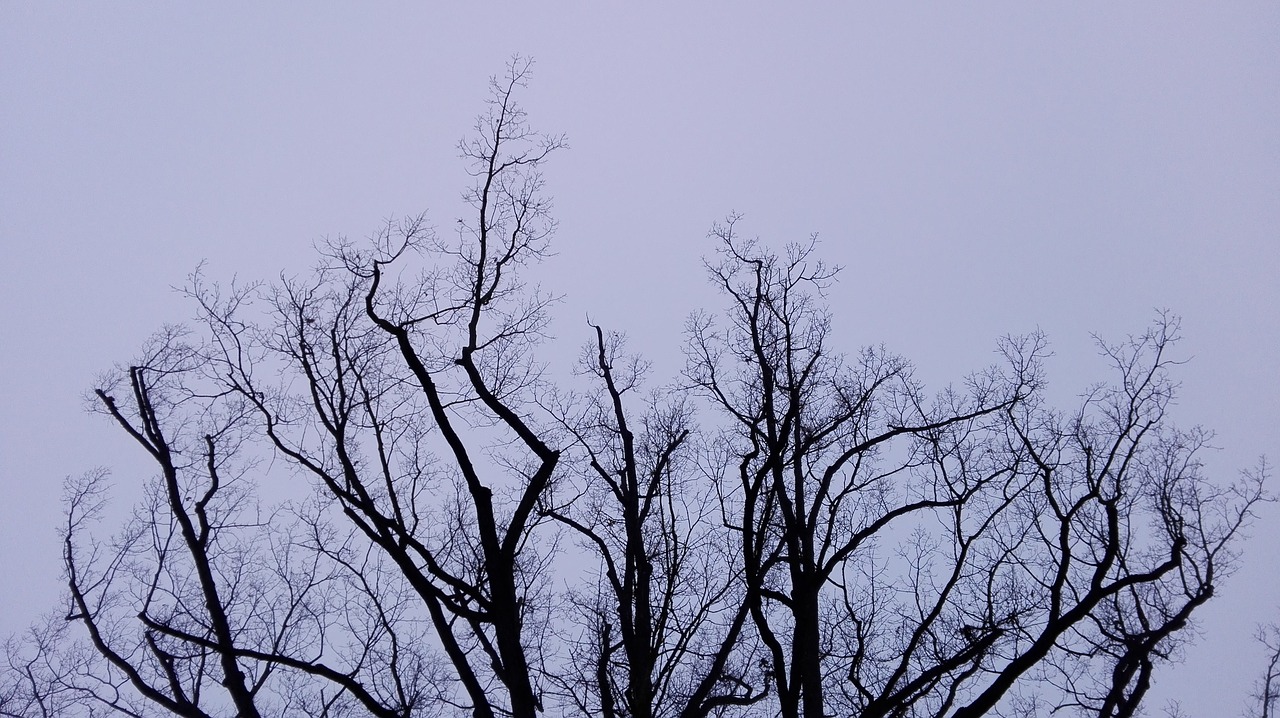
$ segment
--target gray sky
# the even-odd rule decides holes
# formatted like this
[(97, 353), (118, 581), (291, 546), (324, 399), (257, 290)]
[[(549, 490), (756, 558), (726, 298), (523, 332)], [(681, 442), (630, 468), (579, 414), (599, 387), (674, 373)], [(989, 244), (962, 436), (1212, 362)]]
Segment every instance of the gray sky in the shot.
[[(204, 258), (213, 277), (263, 277), (310, 268), (314, 240), (333, 235), (365, 236), (386, 217), (428, 210), (437, 227), (450, 227), (466, 180), (455, 146), (481, 108), (487, 80), (515, 52), (538, 61), (524, 103), (537, 127), (567, 134), (572, 149), (556, 157), (547, 174), (561, 226), (542, 282), (564, 295), (553, 356), (569, 356), (585, 338), (584, 315), (628, 332), (664, 378), (678, 368), (682, 321), (710, 297), (699, 262), (711, 223), (740, 210), (746, 232), (776, 243), (821, 233), (823, 255), (847, 268), (832, 299), (844, 348), (882, 342), (911, 358), (934, 388), (992, 362), (996, 337), (1041, 328), (1053, 342), (1052, 387), (1065, 400), (1106, 373), (1088, 337), (1141, 331), (1162, 306), (1185, 317), (1178, 423), (1216, 428), (1220, 450), (1208, 457), (1210, 470), (1227, 481), (1261, 454), (1280, 455), (1280, 5), (1273, 3), (985, 4), (978, 8), (904, 9), (897, 4), (769, 6), (575, 3), (478, 11), (381, 4), (377, 8), (265, 9), (249, 3), (201, 7), (168, 3), (78, 4), (0, 3), (0, 395), (6, 400), (0, 430), (0, 633), (17, 630), (56, 603), (61, 480), (99, 465), (113, 466), (124, 506), (146, 466), (118, 432), (82, 410), (94, 374), (128, 358), (152, 330), (191, 314), (171, 291)], [(1236, 575), (1202, 614), (1205, 638), (1157, 688), (1201, 717), (1234, 713), (1261, 663), (1249, 636), (1258, 621), (1280, 619), (1280, 511), (1267, 507)]]

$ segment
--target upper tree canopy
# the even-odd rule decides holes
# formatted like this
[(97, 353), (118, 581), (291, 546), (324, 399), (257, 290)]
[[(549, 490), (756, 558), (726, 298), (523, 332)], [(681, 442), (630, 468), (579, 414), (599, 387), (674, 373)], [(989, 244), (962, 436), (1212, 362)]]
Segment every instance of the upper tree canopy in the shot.
[[(69, 482), (63, 553), (68, 589), (66, 607), (10, 650), (0, 693), (1, 715), (407, 716), (823, 716), (1136, 715), (1157, 668), (1179, 656), (1193, 615), (1233, 566), (1238, 539), (1263, 495), (1264, 465), (1235, 483), (1206, 477), (1199, 459), (1209, 437), (1169, 423), (1178, 322), (1169, 315), (1122, 344), (1099, 344), (1115, 372), (1067, 410), (1046, 405), (1043, 336), (1009, 337), (999, 345), (1002, 362), (931, 394), (914, 377), (910, 362), (879, 347), (847, 352), (833, 333), (824, 291), (839, 278), (812, 240), (778, 249), (740, 235), (736, 217), (716, 226), (707, 272), (724, 305), (692, 315), (685, 331), (686, 370), (657, 388), (618, 332), (590, 325), (575, 381), (554, 383), (538, 355), (551, 310), (547, 296), (521, 282), (521, 269), (547, 255), (554, 227), (540, 169), (565, 140), (533, 131), (517, 100), (529, 65), (518, 60), (492, 86), (490, 104), (461, 148), (474, 182), (464, 192), (471, 212), (437, 233), (423, 216), (390, 222), (367, 243), (327, 244), (310, 276), (224, 289), (196, 274), (186, 289), (199, 321), (163, 331), (93, 391), (97, 408), (155, 464), (145, 502), (112, 534), (93, 529), (104, 514), (105, 473), (91, 473)], [(290, 501), (267, 505), (256, 499), (259, 487), (288, 467)]]

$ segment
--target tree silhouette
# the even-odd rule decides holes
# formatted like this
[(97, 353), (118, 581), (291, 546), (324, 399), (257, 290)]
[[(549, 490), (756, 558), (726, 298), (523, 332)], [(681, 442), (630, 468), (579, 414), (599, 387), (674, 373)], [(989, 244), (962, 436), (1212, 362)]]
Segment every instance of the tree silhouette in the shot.
[(644, 360), (627, 352), (621, 336), (592, 325), (575, 384), (552, 381), (538, 358), (552, 299), (521, 281), (521, 270), (547, 255), (554, 227), (540, 169), (565, 140), (533, 131), (517, 101), (530, 65), (517, 59), (492, 86), (488, 109), (460, 148), (474, 180), (464, 196), (471, 211), (443, 238), (421, 216), (389, 222), (367, 243), (329, 242), (312, 275), (224, 289), (195, 272), (186, 289), (200, 320), (160, 332), (135, 361), (103, 377), (93, 403), (155, 466), (145, 500), (109, 539), (97, 534), (109, 486), (101, 470), (69, 482), (63, 556), (68, 589), (66, 609), (7, 645), (0, 715), (267, 716), (601, 715), (605, 718), (1046, 715), (1135, 716), (1156, 671), (1185, 643), (1192, 617), (1235, 563), (1237, 540), (1264, 495), (1265, 463), (1233, 484), (1210, 480), (1199, 460), (1209, 436), (1169, 423), (1177, 319), (1162, 314), (1146, 333), (1101, 348), (1117, 378), (1091, 388), (1070, 412), (1046, 406), (1043, 336), (1005, 339), (1000, 364), (929, 395), (906, 360), (878, 347), (840, 352), (823, 294), (839, 273), (819, 260), (814, 240), (776, 251), (740, 235), (736, 216), (712, 230), (719, 248), (706, 266), (727, 307), (689, 319), (684, 376), (646, 395)]

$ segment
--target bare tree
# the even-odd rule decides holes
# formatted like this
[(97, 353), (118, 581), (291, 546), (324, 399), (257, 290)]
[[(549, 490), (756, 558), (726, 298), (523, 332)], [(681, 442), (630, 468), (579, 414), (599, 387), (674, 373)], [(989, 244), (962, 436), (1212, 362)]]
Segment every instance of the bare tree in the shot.
[[(777, 253), (738, 236), (734, 220), (713, 230), (720, 249), (707, 267), (729, 310), (690, 319), (684, 385), (642, 397), (645, 363), (598, 326), (581, 365), (586, 391), (557, 392), (536, 359), (553, 300), (519, 280), (522, 267), (545, 256), (554, 227), (540, 167), (565, 141), (533, 131), (515, 99), (529, 68), (518, 60), (493, 84), (489, 108), (461, 149), (475, 180), (464, 196), (470, 212), (443, 238), (421, 216), (390, 222), (365, 245), (331, 241), (312, 275), (224, 289), (194, 274), (186, 292), (200, 312), (193, 329), (167, 329), (132, 363), (103, 379), (92, 401), (155, 466), (145, 501), (117, 535), (102, 540), (92, 526), (104, 513), (106, 475), (97, 471), (70, 483), (64, 541), (69, 609), (7, 648), (0, 715), (344, 715), (526, 717), (550, 713), (646, 718), (778, 715), (787, 718), (1073, 714), (1117, 718), (1136, 715), (1158, 666), (1177, 657), (1193, 615), (1235, 563), (1237, 539), (1264, 495), (1265, 463), (1233, 485), (1209, 480), (1198, 459), (1208, 434), (1177, 430), (1167, 419), (1177, 321), (1163, 315), (1149, 332), (1118, 345), (1100, 344), (1118, 379), (1089, 389), (1076, 411), (1061, 413), (1045, 405), (1042, 336), (1003, 341), (1003, 363), (929, 396), (906, 361), (881, 348), (839, 353), (823, 295), (838, 273), (818, 260), (814, 240)], [(596, 574), (562, 570), (585, 553), (599, 562)], [(566, 535), (584, 548), (578, 555), (556, 552)], [(1270, 711), (1271, 671), (1259, 700)]]
[(733, 220), (714, 229), (722, 248), (709, 273), (730, 302), (725, 326), (707, 314), (692, 321), (689, 379), (730, 421), (723, 480), (726, 520), (738, 534), (752, 619), (769, 653), (778, 711), (784, 716), (984, 715), (1019, 702), (1019, 695), (1047, 683), (1056, 696), (1048, 705), (1104, 716), (1131, 716), (1148, 688), (1154, 663), (1169, 656), (1188, 620), (1235, 558), (1231, 546), (1262, 495), (1262, 472), (1224, 490), (1203, 477), (1196, 456), (1206, 441), (1203, 432), (1178, 432), (1163, 419), (1174, 388), (1165, 373), (1177, 323), (1164, 317), (1150, 333), (1119, 347), (1103, 347), (1122, 377), (1119, 386), (1094, 388), (1079, 411), (1066, 419), (1043, 407), (1040, 395), (1043, 340), (1037, 337), (1005, 342), (1008, 370), (971, 376), (966, 387), (927, 400), (905, 361), (874, 348), (849, 361), (829, 349), (830, 316), (819, 298), (836, 273), (813, 257), (814, 243), (792, 246), (781, 257), (737, 236)]
[(1255, 638), (1264, 646), (1267, 652), (1266, 664), (1262, 674), (1257, 681), (1255, 691), (1251, 697), (1256, 703), (1252, 705), (1248, 715), (1254, 718), (1273, 718), (1280, 707), (1280, 627), (1273, 623), (1259, 627)]
[[(367, 253), (343, 244), (331, 246), (332, 265), (321, 269), (312, 282), (284, 281), (269, 298), (278, 322), (272, 330), (250, 327), (239, 320), (240, 294), (225, 300), (209, 289), (194, 288), (219, 351), (212, 359), (227, 378), (227, 389), (254, 406), (275, 449), (316, 481), (362, 536), (378, 548), (418, 596), (465, 697), (464, 707), (478, 716), (533, 716), (542, 709), (536, 637), (546, 609), (542, 581), (547, 555), (540, 553), (533, 529), (540, 519), (536, 506), (549, 487), (561, 454), (526, 410), (540, 381), (527, 349), (542, 336), (547, 299), (522, 289), (515, 276), (519, 267), (543, 255), (552, 228), (538, 167), (564, 141), (531, 132), (512, 93), (524, 83), (529, 64), (516, 60), (504, 80), (494, 82), (490, 110), (477, 124), (475, 138), (460, 146), (477, 182), (466, 196), (476, 215), (457, 222), (457, 242), (441, 241), (420, 218), (390, 224)], [(399, 283), (393, 274), (411, 257), (434, 256), (447, 261), (413, 282)], [(277, 362), (289, 379), (284, 385), (266, 386), (258, 377), (264, 362)]]
[(1122, 344), (1098, 344), (1120, 378), (1114, 385), (1098, 385), (1088, 392), (1076, 413), (1061, 415), (1033, 402), (1008, 414), (1012, 449), (1029, 460), (1028, 476), (1036, 490), (1024, 511), (1027, 541), (1010, 550), (1022, 592), (1033, 600), (1011, 636), (1014, 648), (992, 666), (992, 679), (957, 715), (984, 715), (1038, 664), (1059, 693), (1057, 708), (1075, 708), (1084, 715), (1133, 716), (1149, 687), (1155, 665), (1168, 660), (1182, 643), (1192, 612), (1212, 597), (1215, 584), (1235, 566), (1235, 541), (1264, 495), (1265, 463), (1230, 486), (1208, 480), (1198, 457), (1210, 438), (1203, 430), (1181, 431), (1170, 425), (1165, 414), (1176, 388), (1168, 376), (1170, 348), (1177, 339), (1177, 320), (1163, 315), (1149, 331)]
[(754, 704), (763, 697), (749, 654), (742, 646), (747, 609), (740, 586), (740, 563), (722, 538), (709, 487), (699, 474), (691, 404), (683, 399), (651, 395), (638, 419), (628, 403), (641, 389), (646, 366), (638, 356), (624, 354), (622, 338), (595, 325), (596, 341), (585, 350), (580, 369), (599, 383), (598, 390), (576, 405), (558, 412), (582, 455), (573, 462), (579, 473), (578, 493), (562, 507), (549, 505), (544, 512), (571, 529), (601, 562), (600, 585), (588, 588), (575, 601), (584, 611), (585, 638), (573, 647), (576, 665), (595, 667), (595, 671), (567, 680), (568, 694), (582, 713), (641, 718), (676, 716), (694, 718)]
[[(706, 314), (692, 320), (689, 379), (728, 416), (732, 426), (726, 436), (723, 494), (726, 522), (738, 533), (751, 616), (768, 653), (779, 712), (788, 718), (822, 718), (829, 709), (827, 694), (836, 670), (857, 690), (847, 691), (850, 714), (881, 715), (901, 710), (950, 678), (952, 686), (990, 650), (992, 629), (982, 624), (968, 639), (944, 641), (934, 633), (960, 628), (944, 610), (953, 603), (970, 549), (962, 511), (990, 486), (1003, 484), (1009, 468), (978, 453), (967, 438), (1023, 399), (1036, 379), (1029, 368), (1010, 382), (995, 376), (974, 379), (970, 396), (946, 395), (929, 408), (905, 361), (879, 350), (867, 350), (850, 364), (827, 347), (831, 318), (818, 301), (836, 272), (813, 257), (813, 243), (790, 247), (782, 257), (738, 237), (732, 220), (714, 231), (721, 242), (719, 260), (709, 265), (710, 276), (730, 301), (726, 328)], [(906, 643), (898, 646), (899, 666), (885, 666), (870, 647), (886, 631), (901, 637), (903, 627), (889, 613), (889, 595), (874, 558), (860, 565), (859, 557), (896, 527), (949, 518), (940, 528), (954, 531), (957, 554), (947, 583), (934, 597), (925, 596), (925, 556), (916, 561), (918, 622)], [(928, 664), (915, 666), (920, 651), (928, 654)], [(959, 473), (946, 472), (950, 457), (958, 464)], [(915, 442), (894, 453), (896, 441)]]
[(157, 336), (137, 363), (106, 377), (95, 395), (99, 407), (154, 461), (158, 476), (123, 531), (104, 541), (91, 531), (105, 506), (106, 474), (99, 470), (69, 483), (63, 539), (69, 608), (64, 620), (84, 626), (87, 641), (71, 645), (56, 620), (33, 635), (37, 650), (21, 662), (27, 705), (19, 714), (70, 714), (73, 706), (92, 716), (105, 709), (129, 715), (163, 714), (193, 716), (335, 713), (348, 704), (359, 704), (370, 715), (403, 716), (436, 694), (429, 656), (410, 649), (415, 659), (386, 660), (388, 649), (410, 626), (392, 609), (376, 624), (345, 606), (389, 605), (395, 594), (369, 590), (374, 571), (365, 565), (357, 582), (343, 572), (342, 547), (326, 535), (323, 550), (309, 550), (320, 522), (289, 521), (286, 512), (262, 515), (254, 495), (258, 468), (246, 446), (255, 440), (252, 407), (220, 385), (201, 346), (189, 343), (185, 331), (169, 330)]
[[(477, 181), (467, 196), (476, 218), (459, 220), (457, 242), (438, 240), (421, 218), (390, 224), (367, 253), (336, 243), (313, 280), (219, 290), (195, 274), (189, 287), (205, 330), (195, 342), (176, 329), (160, 337), (146, 355), (95, 392), (103, 411), (155, 461), (161, 477), (148, 506), (106, 551), (83, 532), (98, 512), (103, 484), (98, 477), (72, 489), (65, 543), (72, 620), (81, 622), (104, 665), (84, 697), (127, 714), (145, 714), (148, 703), (176, 715), (256, 715), (288, 708), (309, 714), (363, 711), (377, 716), (428, 714), (452, 703), (479, 716), (533, 716), (542, 709), (540, 636), (546, 622), (545, 554), (532, 531), (560, 455), (522, 408), (539, 380), (526, 351), (543, 331), (546, 300), (516, 282), (517, 268), (543, 255), (552, 224), (538, 165), (564, 141), (531, 132), (512, 94), (524, 83), (529, 64), (516, 60), (505, 79), (494, 81), (490, 109), (461, 148)], [(262, 516), (251, 499), (256, 464), (246, 444), (262, 440), (320, 489), (321, 501), (293, 510), (292, 535), (273, 543), (281, 515)], [(416, 282), (400, 282), (393, 274), (412, 256), (433, 255), (446, 261)], [(432, 653), (444, 654), (461, 695), (436, 678)], [(255, 305), (267, 304), (275, 322), (260, 322)], [(330, 516), (347, 521), (356, 535), (333, 528)], [(321, 681), (305, 691), (295, 680), (299, 674)], [(275, 677), (292, 683), (270, 698)], [(295, 553), (310, 565), (279, 564)]]

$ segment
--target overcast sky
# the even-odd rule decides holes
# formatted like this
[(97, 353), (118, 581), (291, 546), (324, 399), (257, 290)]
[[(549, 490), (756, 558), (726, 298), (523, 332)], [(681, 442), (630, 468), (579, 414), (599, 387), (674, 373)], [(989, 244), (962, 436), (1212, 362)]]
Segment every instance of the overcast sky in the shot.
[[(1165, 306), (1185, 318), (1178, 423), (1206, 425), (1219, 433), (1208, 469), (1227, 482), (1260, 454), (1280, 456), (1280, 3), (1008, 3), (904, 9), (897, 3), (782, 9), (783, 5), (571, 3), (484, 11), (421, 9), (408, 3), (264, 9), (257, 4), (4, 3), (0, 5), (0, 521), (0, 634), (16, 630), (57, 605), (60, 575), (56, 532), (63, 476), (112, 466), (124, 505), (147, 467), (119, 431), (83, 411), (95, 374), (129, 358), (152, 330), (193, 314), (171, 291), (203, 259), (212, 277), (266, 278), (311, 267), (313, 242), (330, 235), (366, 236), (387, 217), (427, 211), (436, 226), (451, 226), (466, 179), (455, 145), (482, 107), (488, 79), (516, 52), (537, 59), (532, 85), (522, 99), (536, 127), (567, 134), (570, 146), (547, 170), (560, 224), (555, 257), (539, 275), (549, 290), (564, 294), (550, 357), (570, 357), (585, 338), (584, 315), (626, 332), (665, 376), (678, 370), (682, 320), (710, 297), (700, 265), (710, 224), (737, 210), (746, 232), (778, 244), (820, 233), (822, 255), (846, 268), (832, 298), (843, 348), (882, 342), (912, 359), (933, 388), (992, 362), (999, 335), (1044, 329), (1057, 355), (1049, 366), (1055, 395), (1066, 400), (1107, 374), (1088, 338), (1139, 332)], [(1280, 618), (1280, 511), (1267, 507), (1235, 575), (1203, 612), (1204, 638), (1156, 689), (1204, 718), (1235, 713), (1263, 659), (1249, 637), (1256, 622)]]

